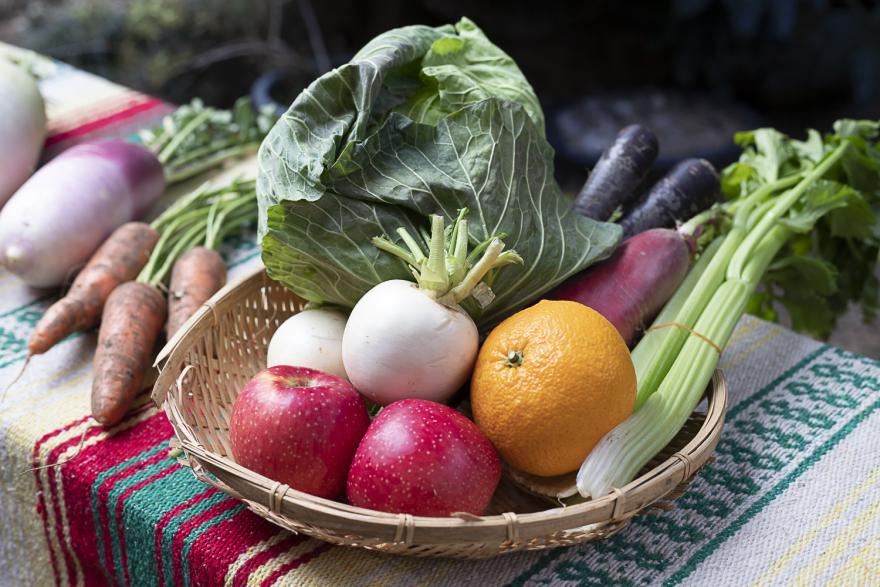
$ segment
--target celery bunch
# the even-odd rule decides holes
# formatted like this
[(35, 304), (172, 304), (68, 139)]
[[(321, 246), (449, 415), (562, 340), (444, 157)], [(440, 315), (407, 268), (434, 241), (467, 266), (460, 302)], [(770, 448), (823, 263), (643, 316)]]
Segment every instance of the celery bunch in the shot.
[[(880, 203), (880, 149), (877, 144), (880, 122), (843, 120), (834, 124), (834, 132), (824, 137), (812, 130), (807, 141), (796, 141), (772, 129), (761, 129), (736, 137), (745, 149), (741, 159), (723, 172), (724, 190), (731, 200), (690, 220), (684, 228), (695, 231), (700, 225), (717, 235), (692, 273), (654, 324), (673, 322), (695, 330), (723, 349), (768, 269), (800, 271), (805, 282), (818, 281), (827, 286), (819, 293), (837, 293), (835, 280), (846, 269), (831, 264), (841, 262), (837, 250), (845, 246), (854, 260), (868, 260), (869, 267), (876, 263), (880, 241), (880, 224), (873, 209)], [(666, 328), (648, 332), (632, 353), (638, 380), (637, 412), (606, 435), (586, 459), (577, 475), (577, 490), (584, 496), (600, 497), (632, 480), (641, 468), (675, 436), (698, 403), (720, 358), (716, 348), (682, 328)], [(869, 288), (849, 297), (864, 302), (872, 294)], [(771, 282), (761, 292), (766, 296), (779, 295)]]

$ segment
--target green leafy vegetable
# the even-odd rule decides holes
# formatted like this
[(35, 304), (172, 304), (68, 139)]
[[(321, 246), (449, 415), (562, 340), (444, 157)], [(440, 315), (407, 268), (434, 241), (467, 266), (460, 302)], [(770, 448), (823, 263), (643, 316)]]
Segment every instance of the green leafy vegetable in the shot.
[[(762, 129), (737, 136), (745, 151), (739, 161), (724, 172), (725, 192), (734, 199), (692, 219), (679, 229), (690, 233), (717, 214), (724, 218), (710, 229), (720, 233), (716, 250), (689, 289), (678, 292), (660, 318), (685, 328), (666, 331), (649, 329), (632, 353), (638, 380), (637, 411), (609, 433), (594, 448), (579, 471), (575, 482), (581, 495), (597, 498), (626, 483), (673, 438), (698, 404), (739, 318), (748, 309), (776, 318), (775, 302), (786, 306), (796, 326), (812, 332), (825, 332), (846, 300), (858, 300), (869, 307), (876, 307), (877, 288), (870, 281), (877, 258), (877, 217), (870, 209), (879, 202), (880, 121), (839, 121), (834, 132), (823, 138), (811, 131), (806, 141), (795, 141), (772, 129)], [(835, 228), (834, 216), (843, 214), (849, 226)], [(758, 297), (753, 297), (759, 282), (765, 287)], [(853, 235), (874, 235), (856, 239)]]
[(486, 279), (496, 298), (487, 308), (467, 307), (481, 327), (490, 325), (612, 251), (620, 237), (620, 228), (577, 216), (553, 178), (553, 151), (545, 139), (543, 115), (534, 92), (512, 59), (491, 43), (471, 21), (464, 19), (454, 26), (434, 27), (415, 26), (392, 30), (374, 39), (347, 64), (322, 76), (301, 94), (268, 135), (260, 150), (258, 188), (263, 258), (270, 275), (310, 301), (350, 306), (379, 281), (410, 276), (403, 262), (373, 248), (370, 238), (382, 236), (400, 244), (396, 228), (403, 225), (411, 234), (421, 234), (429, 228), (428, 217), (437, 213), (452, 222), (461, 208), (469, 209), (468, 240), (473, 247), (498, 234), (525, 262), (491, 274)]
[(161, 123), (154, 128), (139, 133), (140, 141), (154, 153), (165, 169), (166, 181), (170, 184), (179, 182), (216, 167), (229, 159), (250, 155), (256, 152), (262, 140), (277, 118), (270, 106), (256, 111), (249, 98), (239, 98), (231, 110), (219, 110), (205, 106), (199, 98), (179, 107), (162, 119)]
[(838, 317), (853, 303), (860, 304), (866, 319), (872, 319), (878, 308), (878, 284), (874, 272), (880, 248), (880, 223), (877, 216), (880, 205), (880, 149), (876, 144), (877, 122), (863, 120), (841, 120), (834, 125), (834, 133), (824, 138), (816, 130), (810, 130), (805, 141), (795, 140), (773, 129), (763, 129), (737, 134), (737, 142), (745, 148), (739, 161), (725, 169), (721, 176), (724, 193), (734, 199), (733, 208), (737, 208), (736, 199), (780, 180), (795, 179), (813, 168), (843, 141), (852, 146), (844, 152), (838, 165), (822, 179), (811, 184), (803, 196), (780, 222), (793, 231), (801, 234), (787, 243), (762, 278), (760, 287), (749, 302), (749, 312), (769, 320), (779, 320), (779, 308), (784, 308), (794, 329), (825, 339), (830, 334)]

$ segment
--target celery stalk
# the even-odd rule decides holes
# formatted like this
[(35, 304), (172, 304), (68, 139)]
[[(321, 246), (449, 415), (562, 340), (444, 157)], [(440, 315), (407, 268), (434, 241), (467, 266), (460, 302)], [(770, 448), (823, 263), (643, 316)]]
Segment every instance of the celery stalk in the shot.
[[(775, 256), (793, 235), (792, 230), (780, 222), (815, 182), (825, 176), (842, 158), (849, 144), (846, 140), (828, 154), (811, 170), (768, 184), (739, 200), (726, 210), (733, 215), (733, 226), (699, 274), (681, 290), (685, 291), (666, 307), (658, 320), (678, 323), (696, 330), (723, 350), (745, 309), (750, 296)], [(661, 335), (652, 332), (633, 353), (638, 381), (637, 411), (605, 436), (586, 458), (577, 475), (577, 487), (581, 496), (598, 498), (628, 483), (648, 461), (673, 439), (699, 402), (720, 358), (716, 347), (682, 329), (670, 328)]]
[[(663, 348), (663, 344), (679, 330), (673, 327), (656, 330), (648, 330), (631, 352), (631, 357), (635, 366), (638, 389), (635, 410), (639, 409), (650, 395), (648, 391), (650, 387), (641, 383), (651, 376), (652, 368), (659, 372), (663, 368), (656, 365), (660, 359), (659, 351)], [(666, 304), (653, 322), (653, 326), (675, 322), (689, 295), (707, 269), (712, 259), (721, 247), (724, 239), (720, 237), (713, 240), (703, 252), (673, 296)]]

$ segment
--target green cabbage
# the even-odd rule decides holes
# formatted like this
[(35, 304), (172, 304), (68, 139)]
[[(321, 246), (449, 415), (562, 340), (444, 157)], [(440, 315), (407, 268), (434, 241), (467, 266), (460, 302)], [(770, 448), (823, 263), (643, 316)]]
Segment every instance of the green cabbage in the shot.
[(543, 114), (533, 90), (513, 60), (489, 41), (474, 23), (464, 18), (453, 27), (410, 26), (389, 31), (372, 40), (349, 63), (320, 77), (301, 93), (267, 136), (259, 152), (258, 192), (263, 259), (270, 276), (308, 300), (352, 307), (367, 290), (383, 280), (412, 277), (402, 262), (372, 246), (370, 238), (384, 234), (399, 242), (395, 229), (401, 225), (414, 234), (427, 227), (429, 214), (442, 214), (451, 221), (464, 206), (470, 210), (468, 230), (472, 245), (503, 232), (506, 246), (522, 255), (525, 264), (503, 268), (488, 278), (496, 299), (484, 309), (466, 306), (480, 326), (488, 326), (528, 304), (561, 281), (610, 254), (621, 236), (618, 226), (579, 217), (553, 178), (553, 150), (545, 139)]

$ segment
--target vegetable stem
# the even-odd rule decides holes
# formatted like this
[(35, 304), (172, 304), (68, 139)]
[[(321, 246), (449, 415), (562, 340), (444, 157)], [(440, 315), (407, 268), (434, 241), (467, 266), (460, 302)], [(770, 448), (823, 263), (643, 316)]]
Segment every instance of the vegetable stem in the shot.
[(428, 258), (421, 271), (420, 285), (424, 291), (431, 294), (436, 298), (444, 294), (450, 288), (445, 259), (446, 255), (445, 246), (444, 219), (442, 215), (431, 215), (431, 239)]
[(395, 230), (405, 247), (392, 241), (385, 236), (372, 237), (371, 242), (377, 248), (402, 260), (408, 264), (421, 290), (434, 299), (448, 305), (459, 304), (471, 295), (482, 308), (489, 304), (495, 297), (484, 278), (491, 278), (490, 272), (510, 264), (524, 262), (515, 251), (503, 251), (504, 245), (499, 234), (479, 244), (468, 254), (469, 227), (466, 217), (468, 210), (464, 208), (459, 211), (453, 224), (447, 228), (442, 215), (431, 215), (431, 235), (419, 230), (428, 247), (428, 256), (424, 254), (420, 245), (404, 227)]
[(470, 295), (473, 289), (485, 276), (492, 268), (504, 248), (503, 242), (498, 239), (494, 239), (487, 248), (484, 255), (468, 272), (460, 283), (449, 291), (449, 297), (455, 303), (459, 303)]
[(187, 123), (157, 155), (158, 160), (164, 165), (174, 153), (177, 148), (202, 124), (210, 118), (212, 112), (209, 110), (204, 110)]
[(426, 258), (421, 249), (418, 243), (406, 229), (401, 227), (396, 230), (409, 249), (414, 263), (410, 264), (418, 264), (423, 262)]
[(384, 237), (373, 237), (371, 241), (374, 246), (381, 250), (391, 254), (401, 259), (411, 266), (417, 266), (420, 264), (411, 253)]
[(730, 262), (728, 273), (729, 276), (741, 275), (745, 264), (750, 257), (757, 244), (778, 221), (805, 192), (807, 188), (826, 173), (843, 155), (850, 143), (843, 142), (809, 173), (793, 188), (783, 194), (750, 232)]

